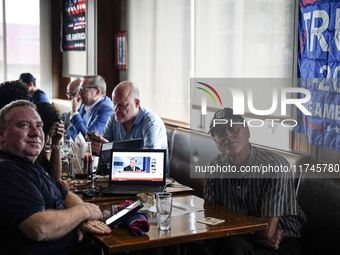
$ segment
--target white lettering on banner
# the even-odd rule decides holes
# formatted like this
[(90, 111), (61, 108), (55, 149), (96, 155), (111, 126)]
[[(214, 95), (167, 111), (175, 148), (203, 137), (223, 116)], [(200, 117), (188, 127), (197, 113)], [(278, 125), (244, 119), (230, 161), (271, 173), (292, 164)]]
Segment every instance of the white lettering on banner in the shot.
[[(327, 71), (327, 73), (325, 78), (323, 78), (318, 86), (318, 90), (327, 91), (331, 90), (330, 89), (330, 86), (325, 84), (330, 80), (331, 74), (331, 70), (329, 66), (325, 65), (320, 68), (320, 73), (322, 74), (326, 69)], [(338, 85), (338, 75), (340, 70), (340, 66), (337, 66), (334, 71), (333, 76), (333, 87), (334, 91), (339, 93), (340, 91), (340, 87), (336, 86)], [(312, 83), (317, 83), (318, 81), (318, 79), (314, 79), (316, 80)]]
[(311, 17), (311, 12), (307, 13), (305, 13), (303, 14), (304, 20), (305, 25), (306, 37), (305, 37), (307, 41), (307, 47), (309, 50), (309, 38), (307, 26), (307, 22)]
[(327, 118), (329, 119), (340, 120), (340, 105), (333, 104), (329, 104), (325, 103), (323, 106), (323, 113), (322, 110), (322, 104), (320, 103), (316, 103), (315, 110), (316, 111), (313, 111), (312, 102), (310, 101), (306, 103), (305, 106), (308, 110), (309, 111), (313, 113), (313, 116), (318, 116), (318, 117), (326, 119)]
[[(323, 10), (317, 10), (313, 12), (312, 22), (311, 29), (310, 47), (310, 51), (313, 51), (314, 40), (314, 36), (317, 36), (320, 46), (323, 51), (329, 51), (329, 47), (323, 35), (321, 34), (328, 28), (329, 22), (329, 16), (327, 12)], [(319, 18), (323, 19), (322, 20), (322, 25), (319, 27), (315, 27), (315, 20)]]
[(332, 103), (328, 109), (328, 104), (324, 104), (324, 115), (323, 113), (324, 118), (329, 118), (333, 119), (334, 117), (334, 106)]
[(77, 33), (75, 34), (69, 34), (65, 35), (66, 40), (69, 41), (85, 40), (85, 33)]
[(340, 39), (339, 37), (340, 33), (339, 35), (340, 23), (340, 10), (338, 7), (336, 10), (335, 28), (335, 44), (338, 50), (340, 50)]
[(85, 38), (85, 33), (75, 33), (77, 34), (72, 34), (72, 39), (73, 41), (78, 40), (84, 40)]
[(327, 70), (327, 74), (325, 78), (321, 81), (318, 87), (318, 91), (319, 90), (329, 91), (329, 86), (325, 86), (326, 83), (329, 79), (331, 75), (331, 70), (329, 66), (325, 65), (320, 68), (320, 73), (323, 73), (323, 71)]
[[(328, 28), (329, 24), (329, 19), (330, 21), (329, 14), (324, 10), (316, 10), (312, 12), (310, 12), (304, 13), (303, 16), (305, 24), (306, 37), (307, 43), (307, 48), (309, 51), (313, 51), (314, 47), (314, 37), (316, 36), (320, 44), (322, 51), (329, 51), (329, 46), (326, 41), (325, 38), (322, 33)], [(336, 8), (335, 26), (334, 39), (336, 47), (340, 52), (340, 8)], [(315, 27), (316, 21), (317, 19), (321, 19), (322, 23), (320, 27)], [(310, 34), (307, 26), (308, 22), (310, 19), (312, 20), (311, 25)]]

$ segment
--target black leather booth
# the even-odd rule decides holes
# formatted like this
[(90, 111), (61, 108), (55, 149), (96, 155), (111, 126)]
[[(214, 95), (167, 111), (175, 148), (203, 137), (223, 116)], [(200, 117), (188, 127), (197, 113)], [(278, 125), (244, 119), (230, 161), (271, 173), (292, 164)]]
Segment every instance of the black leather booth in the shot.
[(340, 173), (321, 173), (305, 172), (300, 178), (297, 190), (297, 196), (300, 206), (307, 216), (308, 222), (302, 230), (302, 255), (331, 255), (340, 254), (340, 189)]

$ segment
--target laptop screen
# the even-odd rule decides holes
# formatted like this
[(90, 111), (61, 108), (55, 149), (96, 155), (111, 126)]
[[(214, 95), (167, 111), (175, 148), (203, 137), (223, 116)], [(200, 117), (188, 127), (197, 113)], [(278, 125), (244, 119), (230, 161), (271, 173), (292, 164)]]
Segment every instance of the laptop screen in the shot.
[(110, 182), (117, 182), (132, 181), (138, 183), (152, 182), (154, 183), (161, 182), (159, 183), (165, 182), (166, 153), (166, 150), (143, 149), (139, 149), (121, 150), (114, 149), (110, 152), (112, 153)]
[(111, 149), (122, 149), (141, 148), (142, 143), (142, 139), (138, 138), (138, 139), (125, 140), (107, 143), (103, 143), (101, 149), (98, 166), (99, 170), (99, 174), (104, 175), (108, 175), (110, 172), (110, 167), (111, 157), (110, 159), (111, 153)]

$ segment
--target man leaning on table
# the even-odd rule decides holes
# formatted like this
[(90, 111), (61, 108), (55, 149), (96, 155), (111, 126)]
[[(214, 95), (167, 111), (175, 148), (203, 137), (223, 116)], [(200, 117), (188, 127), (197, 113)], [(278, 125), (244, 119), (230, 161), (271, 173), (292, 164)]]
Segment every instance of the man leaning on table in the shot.
[(44, 145), (43, 123), (33, 104), (28, 101), (20, 100), (6, 105), (0, 112), (0, 167), (1, 171), (0, 186), (0, 202), (1, 206), (0, 215), (0, 254), (83, 254), (84, 243), (79, 243), (83, 238), (85, 231), (100, 234), (107, 234), (112, 231), (105, 224), (99, 221), (104, 216), (96, 205), (89, 203), (85, 203), (76, 195), (68, 191), (47, 173), (48, 172), (35, 162)]
[(95, 155), (99, 155), (100, 152), (101, 144), (109, 142), (142, 138), (142, 148), (155, 149), (167, 149), (167, 176), (169, 176), (168, 153), (167, 139), (165, 126), (161, 118), (156, 114), (141, 107), (141, 103), (139, 95), (139, 89), (134, 83), (127, 81), (123, 81), (115, 87), (112, 93), (112, 100), (114, 104), (114, 111), (106, 123), (102, 136), (99, 136), (101, 143), (93, 141), (91, 139), (92, 146), (92, 150)]
[(267, 150), (252, 146), (249, 142), (250, 132), (242, 116), (233, 114), (233, 109), (225, 108), (215, 113), (210, 125), (210, 133), (221, 153), (209, 162), (208, 166), (230, 166), (238, 171), (227, 173), (207, 173), (204, 185), (204, 200), (216, 203), (243, 214), (260, 218), (268, 223), (268, 229), (254, 234), (240, 237), (232, 237), (217, 241), (214, 245), (217, 254), (300, 254), (299, 238), (302, 225), (306, 222), (306, 218), (297, 202), (291, 173), (280, 172), (263, 175), (256, 173), (245, 173), (241, 171), (246, 166), (290, 166), (285, 158)]
[(75, 139), (79, 132), (85, 137), (87, 131), (94, 131), (96, 130), (101, 133), (108, 119), (113, 111), (113, 104), (110, 98), (106, 96), (106, 84), (104, 78), (98, 75), (93, 76), (86, 76), (82, 77), (82, 80), (78, 89), (78, 94), (75, 95), (71, 101), (72, 102), (70, 123), (71, 122), (66, 131), (67, 137)]

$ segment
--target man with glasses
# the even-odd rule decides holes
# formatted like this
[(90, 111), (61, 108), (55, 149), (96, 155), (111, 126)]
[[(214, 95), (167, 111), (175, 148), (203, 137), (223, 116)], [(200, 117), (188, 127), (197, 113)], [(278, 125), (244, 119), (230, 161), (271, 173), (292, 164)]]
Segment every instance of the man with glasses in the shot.
[(72, 81), (68, 84), (67, 89), (66, 96), (71, 100), (77, 95), (79, 86), (80, 86), (81, 80), (82, 79), (77, 79), (73, 81)]
[(219, 204), (243, 214), (260, 218), (268, 223), (268, 229), (254, 234), (240, 237), (233, 237), (215, 241), (213, 246), (217, 254), (299, 254), (300, 245), (299, 240), (301, 227), (307, 220), (297, 202), (291, 172), (278, 171), (274, 172), (261, 172), (262, 167), (282, 169), (283, 166), (289, 167), (287, 160), (283, 157), (264, 149), (252, 146), (249, 142), (250, 132), (245, 120), (242, 116), (233, 114), (233, 109), (225, 108), (216, 112), (210, 124), (210, 133), (221, 153), (207, 164), (221, 170), (224, 166), (225, 171), (217, 171), (213, 173), (207, 173), (204, 185), (204, 200)]
[[(80, 86), (81, 80), (79, 79), (75, 79), (77, 80), (72, 81), (68, 84), (67, 89), (66, 96), (67, 96), (69, 100), (71, 100), (76, 96), (78, 92), (78, 87)], [(62, 118), (63, 116), (64, 121), (64, 125), (65, 129), (69, 128), (71, 115), (72, 103), (73, 105), (72, 101), (69, 102), (71, 102), (70, 106), (70, 111), (68, 112), (64, 112)]]
[(71, 124), (67, 129), (66, 134), (68, 138), (72, 137), (74, 140), (80, 131), (85, 138), (87, 131), (94, 131), (96, 130), (101, 133), (108, 119), (113, 112), (113, 104), (110, 98), (106, 96), (106, 84), (104, 79), (101, 76), (97, 75), (95, 76), (86, 76), (82, 77), (80, 85), (76, 94), (68, 89), (67, 95), (70, 99), (72, 96), (71, 103), (71, 113), (70, 120)]

